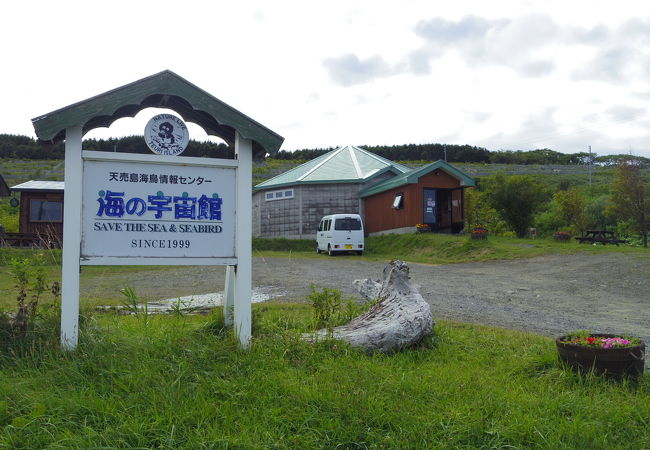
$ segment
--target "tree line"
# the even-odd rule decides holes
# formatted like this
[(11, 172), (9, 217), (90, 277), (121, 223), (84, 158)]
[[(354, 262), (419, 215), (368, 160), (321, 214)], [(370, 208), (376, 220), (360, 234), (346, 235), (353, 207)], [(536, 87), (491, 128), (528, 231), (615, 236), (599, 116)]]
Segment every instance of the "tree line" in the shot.
[[(569, 154), (554, 151), (550, 149), (522, 150), (505, 150), (491, 151), (486, 148), (466, 145), (439, 144), (410, 144), (387, 146), (359, 146), (373, 153), (393, 161), (431, 161), (444, 160), (454, 163), (512, 164), (529, 165), (535, 164), (546, 165), (587, 165), (591, 161), (598, 166), (615, 166), (621, 161), (628, 160), (631, 155), (609, 155), (599, 156), (595, 153), (581, 152)], [(282, 150), (273, 158), (284, 160), (310, 160), (320, 156), (334, 149), (334, 147), (320, 149), (306, 149), (291, 151)], [(636, 156), (633, 158), (645, 166), (650, 165), (650, 158)]]
[[(522, 150), (504, 150), (492, 151), (482, 147), (463, 145), (437, 144), (410, 144), (386, 146), (360, 146), (366, 150), (393, 161), (428, 161), (447, 160), (448, 162), (496, 164), (585, 165), (591, 162), (601, 166), (615, 166), (622, 160), (628, 160), (630, 155), (608, 155), (600, 156), (583, 152), (569, 154), (557, 152), (550, 149)], [(0, 158), (27, 159), (35, 160), (64, 158), (64, 143), (51, 144), (43, 142), (27, 136), (7, 134), (0, 134)], [(128, 153), (150, 153), (142, 136), (129, 136), (120, 138), (98, 139), (87, 139), (83, 141), (83, 149), (112, 152), (116, 151)], [(190, 140), (183, 156), (233, 158), (234, 150), (225, 144)], [(281, 150), (274, 157), (275, 159), (301, 161), (311, 160), (335, 149), (334, 148), (302, 149), (291, 151)], [(650, 166), (650, 158), (634, 157), (638, 162), (646, 166)]]
[[(0, 158), (31, 160), (64, 159), (64, 144), (60, 142), (55, 144), (40, 141), (30, 137), (20, 135), (0, 134)], [(120, 138), (98, 139), (84, 139), (82, 145), (83, 150), (145, 154), (151, 153), (142, 136), (129, 136)], [(182, 156), (207, 157), (213, 157), (230, 159), (234, 158), (234, 150), (224, 143), (201, 142), (190, 140)]]

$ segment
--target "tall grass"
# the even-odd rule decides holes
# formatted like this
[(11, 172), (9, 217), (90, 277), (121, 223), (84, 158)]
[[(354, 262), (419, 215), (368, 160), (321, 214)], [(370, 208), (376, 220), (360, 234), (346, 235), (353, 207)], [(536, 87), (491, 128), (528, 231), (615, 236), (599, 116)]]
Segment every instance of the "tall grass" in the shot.
[(0, 266), (6, 266), (11, 264), (12, 260), (17, 259), (22, 260), (26, 259), (30, 261), (35, 265), (45, 266), (54, 265), (60, 266), (61, 264), (62, 251), (59, 249), (38, 249), (16, 248), (5, 247), (0, 249)]
[(221, 315), (152, 317), (147, 325), (137, 316), (102, 315), (86, 323), (79, 351), (69, 354), (54, 351), (0, 356), (0, 447), (20, 448), (67, 447), (194, 448), (464, 448), (506, 447), (529, 448), (647, 448), (650, 444), (647, 428), (650, 415), (650, 384), (648, 376), (637, 382), (620, 382), (575, 375), (558, 366), (552, 340), (538, 336), (492, 328), (447, 322), (437, 323), (434, 334), (420, 346), (391, 355), (367, 355), (332, 340), (311, 344), (298, 338), (311, 321), (311, 313), (306, 305), (265, 304), (255, 306), (255, 334), (249, 351), (241, 351), (229, 332), (223, 330)]

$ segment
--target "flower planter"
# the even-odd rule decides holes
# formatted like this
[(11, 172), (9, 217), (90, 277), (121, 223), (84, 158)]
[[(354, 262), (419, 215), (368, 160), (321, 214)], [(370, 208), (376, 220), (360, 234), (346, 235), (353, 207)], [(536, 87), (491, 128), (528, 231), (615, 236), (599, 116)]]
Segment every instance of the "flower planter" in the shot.
[[(638, 377), (642, 375), (644, 370), (645, 344), (642, 340), (639, 345), (627, 347), (618, 347), (606, 348), (594, 346), (588, 346), (564, 342), (569, 336), (562, 336), (556, 339), (556, 344), (560, 360), (567, 364), (574, 370), (581, 373), (586, 373), (592, 371), (597, 375), (604, 375), (610, 378), (617, 378), (623, 376)], [(610, 334), (591, 334), (595, 337), (610, 338), (617, 336)]]
[(558, 233), (554, 234), (554, 239), (557, 241), (563, 241), (567, 242), (570, 241), (571, 237), (569, 234), (561, 233)]
[(486, 240), (487, 238), (487, 232), (480, 232), (472, 231), (471, 234), (471, 239), (478, 240)]

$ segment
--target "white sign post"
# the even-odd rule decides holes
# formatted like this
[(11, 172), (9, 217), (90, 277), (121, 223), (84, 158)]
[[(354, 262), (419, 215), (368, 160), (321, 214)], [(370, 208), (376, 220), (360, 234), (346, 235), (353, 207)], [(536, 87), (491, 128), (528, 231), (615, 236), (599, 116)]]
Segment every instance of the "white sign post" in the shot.
[(75, 127), (66, 129), (63, 268), (61, 342), (64, 349), (76, 349), (78, 338), (79, 291), (79, 265), (228, 265), (224, 298), (227, 322), (233, 323), (240, 342), (245, 347), (249, 344), (251, 333), (251, 303), (252, 260), (251, 237), (252, 189), (252, 142), (236, 133), (235, 146), (237, 160), (81, 151), (81, 128)]

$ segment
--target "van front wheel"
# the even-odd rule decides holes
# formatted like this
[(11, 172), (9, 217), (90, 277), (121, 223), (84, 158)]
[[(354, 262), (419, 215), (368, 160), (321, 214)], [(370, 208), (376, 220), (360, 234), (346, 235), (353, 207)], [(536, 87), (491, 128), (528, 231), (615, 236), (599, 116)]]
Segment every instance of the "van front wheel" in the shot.
[(334, 256), (335, 252), (332, 250), (331, 245), (328, 245), (328, 255), (330, 256)]
[(320, 255), (321, 251), (317, 243), (317, 247), (316, 249), (318, 255), (319, 253)]

